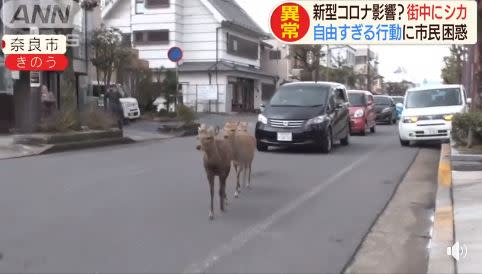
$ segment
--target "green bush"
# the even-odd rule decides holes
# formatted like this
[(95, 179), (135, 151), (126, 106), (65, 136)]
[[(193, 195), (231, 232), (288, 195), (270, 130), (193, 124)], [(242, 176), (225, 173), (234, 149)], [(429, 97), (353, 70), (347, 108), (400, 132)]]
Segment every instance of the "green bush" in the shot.
[(81, 117), (82, 125), (86, 126), (90, 129), (97, 130), (105, 130), (117, 127), (117, 121), (113, 114), (109, 112), (104, 111), (97, 108), (92, 108), (88, 110), (81, 113)]
[(46, 118), (41, 121), (39, 128), (40, 132), (66, 132), (71, 131), (80, 130), (80, 123), (77, 111), (56, 111)]
[(177, 113), (179, 118), (185, 125), (189, 125), (194, 124), (195, 119), (196, 117), (194, 111), (190, 108), (184, 105), (179, 105), (177, 108)]
[(482, 144), (482, 112), (468, 112), (470, 113), (456, 114), (454, 117), (452, 123), (452, 137), (455, 142), (460, 145), (466, 145), (468, 141), (469, 131), (472, 128), (474, 135), (474, 144)]

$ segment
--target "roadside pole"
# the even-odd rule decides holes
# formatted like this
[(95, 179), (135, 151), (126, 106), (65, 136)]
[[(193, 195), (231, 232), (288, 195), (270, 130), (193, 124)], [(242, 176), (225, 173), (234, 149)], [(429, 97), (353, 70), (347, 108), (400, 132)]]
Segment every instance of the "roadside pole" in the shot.
[(179, 63), (180, 62), (176, 61), (176, 86), (175, 103), (175, 109), (177, 110), (178, 101), (179, 95)]
[[(170, 61), (175, 63), (176, 86), (175, 91), (175, 98), (174, 102), (176, 110), (177, 110), (177, 103), (179, 96), (179, 61), (182, 60), (183, 56), (183, 52), (181, 48), (177, 47), (171, 47), (168, 51), (167, 56)], [(168, 108), (169, 110), (169, 105)]]

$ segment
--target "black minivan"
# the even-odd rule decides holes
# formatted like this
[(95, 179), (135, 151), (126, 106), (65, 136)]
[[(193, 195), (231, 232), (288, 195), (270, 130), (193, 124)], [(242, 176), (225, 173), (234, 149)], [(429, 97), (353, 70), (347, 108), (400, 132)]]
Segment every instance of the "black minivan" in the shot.
[(263, 106), (264, 110), (258, 117), (255, 133), (258, 151), (266, 151), (271, 146), (286, 146), (309, 145), (314, 146), (326, 153), (330, 153), (334, 141), (340, 141), (342, 145), (349, 145), (349, 106), (347, 93), (345, 88), (342, 84), (329, 82), (296, 82), (282, 85), (273, 96), (267, 105)]

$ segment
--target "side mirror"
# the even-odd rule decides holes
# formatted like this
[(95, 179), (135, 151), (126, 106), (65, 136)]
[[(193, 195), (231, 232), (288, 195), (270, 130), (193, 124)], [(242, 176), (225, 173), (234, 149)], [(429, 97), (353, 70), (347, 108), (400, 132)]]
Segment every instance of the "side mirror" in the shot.
[(472, 98), (467, 98), (467, 104), (470, 105), (472, 104)]
[(266, 105), (263, 103), (261, 103), (260, 106), (260, 111), (263, 112), (265, 108)]

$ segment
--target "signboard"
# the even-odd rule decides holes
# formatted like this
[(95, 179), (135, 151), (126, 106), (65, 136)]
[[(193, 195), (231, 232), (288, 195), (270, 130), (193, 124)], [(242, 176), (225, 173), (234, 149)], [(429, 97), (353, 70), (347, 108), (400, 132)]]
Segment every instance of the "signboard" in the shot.
[(41, 86), (40, 79), (40, 72), (38, 71), (31, 71), (30, 74), (30, 87), (39, 87)]
[(202, 101), (203, 99), (204, 101), (211, 100), (217, 100), (217, 91), (216, 86), (212, 85), (207, 85), (209, 86), (198, 86), (197, 89), (197, 96), (198, 100)]
[(178, 63), (182, 58), (183, 56), (183, 52), (181, 48), (177, 47), (171, 47), (168, 52), (168, 57), (170, 61)]
[(67, 47), (67, 36), (63, 35), (4, 35), (2, 38), (2, 52), (5, 54), (62, 54), (66, 53)]

